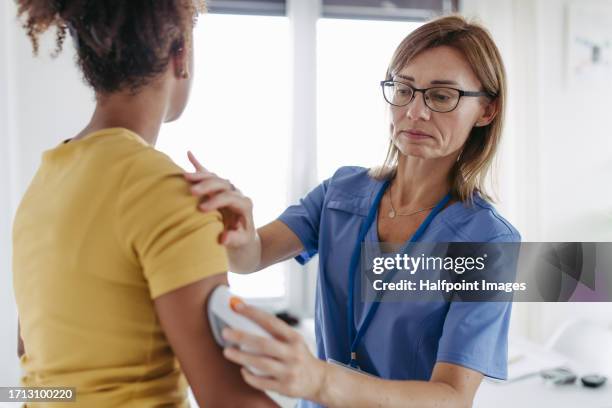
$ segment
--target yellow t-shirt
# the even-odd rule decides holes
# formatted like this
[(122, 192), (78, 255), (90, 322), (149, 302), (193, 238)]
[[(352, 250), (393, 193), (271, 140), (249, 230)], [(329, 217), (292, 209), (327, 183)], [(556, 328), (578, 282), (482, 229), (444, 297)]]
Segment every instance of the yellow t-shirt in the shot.
[(223, 228), (219, 212), (203, 214), (197, 211), (197, 199), (189, 194), (189, 186), (182, 176), (182, 170), (165, 155), (151, 147), (135, 133), (123, 128), (111, 128), (95, 132), (80, 140), (62, 144), (44, 153), (41, 165), (22, 201), (15, 218), (13, 235), (14, 249), (13, 264), (15, 293), (26, 354), (22, 356), (23, 386), (50, 387), (76, 387), (76, 403), (48, 404), (54, 407), (187, 407), (187, 384), (155, 313), (153, 299), (165, 293), (228, 269), (226, 252), (216, 239)]

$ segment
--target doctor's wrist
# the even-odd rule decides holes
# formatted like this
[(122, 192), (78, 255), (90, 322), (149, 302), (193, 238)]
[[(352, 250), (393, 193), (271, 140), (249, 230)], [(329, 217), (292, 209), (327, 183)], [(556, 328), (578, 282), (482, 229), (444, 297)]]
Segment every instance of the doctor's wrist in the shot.
[(328, 405), (328, 397), (330, 394), (328, 389), (330, 382), (330, 370), (332, 369), (331, 365), (326, 362), (316, 358), (315, 367), (315, 376), (317, 383), (317, 388), (316, 386), (312, 396), (308, 396), (305, 398), (317, 403), (321, 405)]
[(261, 242), (259, 236), (255, 230), (250, 239), (240, 246), (226, 247), (228, 255), (230, 268), (231, 271), (237, 273), (246, 274), (258, 271), (261, 257)]

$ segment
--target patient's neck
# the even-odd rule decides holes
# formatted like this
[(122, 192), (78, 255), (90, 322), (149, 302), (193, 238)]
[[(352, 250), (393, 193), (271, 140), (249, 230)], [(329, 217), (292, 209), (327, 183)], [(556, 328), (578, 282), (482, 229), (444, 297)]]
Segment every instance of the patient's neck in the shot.
[(107, 128), (120, 127), (130, 130), (142, 137), (147, 142), (154, 147), (162, 124), (166, 115), (168, 103), (165, 95), (154, 89), (145, 88), (136, 94), (128, 92), (118, 92), (106, 95), (98, 95), (96, 107), (91, 119), (87, 126), (72, 140), (77, 140), (95, 131)]

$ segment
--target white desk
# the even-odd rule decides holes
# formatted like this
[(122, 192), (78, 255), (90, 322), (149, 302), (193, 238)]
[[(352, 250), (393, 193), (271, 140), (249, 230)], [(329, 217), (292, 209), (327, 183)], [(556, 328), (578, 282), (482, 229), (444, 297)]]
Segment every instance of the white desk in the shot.
[[(602, 373), (608, 375), (608, 380), (604, 386), (594, 389), (583, 387), (579, 380), (573, 385), (555, 386), (548, 385), (538, 376), (527, 378), (521, 380), (498, 383), (494, 383), (485, 379), (479, 388), (472, 408), (612, 408), (612, 374)], [(517, 353), (527, 356), (537, 356), (540, 362), (548, 361), (551, 366), (535, 368), (554, 368), (562, 360), (563, 365), (571, 369), (579, 376), (592, 373), (588, 368), (580, 367), (580, 363), (568, 361), (568, 359), (550, 352), (542, 347), (528, 341), (520, 339), (510, 339), (511, 345), (510, 357)], [(304, 335), (311, 349), (314, 349), (314, 335), (312, 321), (306, 321), (298, 330)], [(296, 400), (276, 395), (271, 395), (282, 408), (294, 407)], [(526, 367), (518, 367), (518, 363), (509, 364), (509, 374), (516, 373)], [(198, 406), (192, 396), (191, 402), (193, 408)]]
[[(575, 384), (554, 386), (545, 382), (539, 375), (514, 381), (496, 383), (485, 379), (477, 392), (473, 408), (612, 408), (612, 379), (608, 373), (600, 373), (608, 376), (608, 382), (599, 388), (592, 388), (584, 387), (578, 378)], [(542, 347), (519, 339), (510, 342), (515, 345), (518, 343), (524, 355), (539, 358), (545, 355), (549, 356), (553, 354)], [(573, 371), (579, 376), (593, 373), (593, 371), (577, 362), (564, 358), (565, 361), (563, 365)], [(513, 370), (512, 362), (509, 366), (509, 375)]]
[(473, 408), (612, 408), (612, 387), (609, 382), (600, 388), (590, 389), (578, 384), (561, 386), (547, 386), (539, 376), (513, 383), (501, 384), (494, 384), (487, 382), (483, 382), (478, 391)]

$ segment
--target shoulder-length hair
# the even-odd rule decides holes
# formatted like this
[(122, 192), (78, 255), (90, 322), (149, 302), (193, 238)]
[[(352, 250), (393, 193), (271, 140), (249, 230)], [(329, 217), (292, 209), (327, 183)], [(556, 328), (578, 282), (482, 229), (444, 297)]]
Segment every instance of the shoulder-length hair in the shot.
[[(481, 25), (468, 21), (463, 17), (456, 14), (435, 19), (423, 25), (408, 35), (396, 49), (386, 73), (386, 79), (390, 79), (408, 64), (416, 56), (426, 50), (441, 46), (449, 46), (461, 51), (482, 85), (482, 90), (492, 96), (490, 102), (497, 103), (497, 114), (489, 125), (478, 127), (474, 127), (466, 141), (459, 158), (450, 173), (453, 196), (464, 202), (471, 203), (474, 193), (479, 193), (483, 198), (493, 201), (485, 186), (487, 178), (490, 172), (495, 154), (501, 140), (504, 119), (506, 99), (506, 73), (500, 53), (489, 32)], [(392, 134), (386, 158), (382, 166), (371, 169), (370, 174), (377, 179), (385, 179), (393, 177), (397, 169), (399, 151), (392, 141)]]

